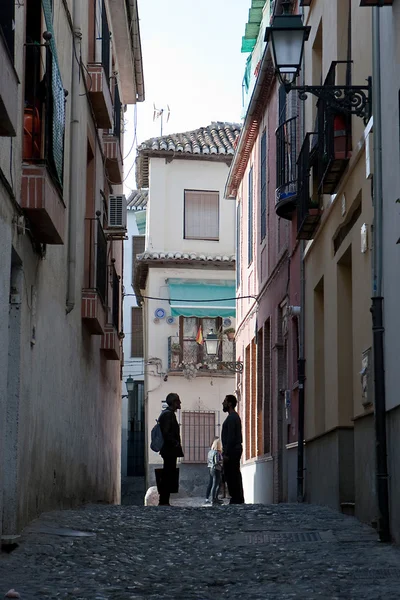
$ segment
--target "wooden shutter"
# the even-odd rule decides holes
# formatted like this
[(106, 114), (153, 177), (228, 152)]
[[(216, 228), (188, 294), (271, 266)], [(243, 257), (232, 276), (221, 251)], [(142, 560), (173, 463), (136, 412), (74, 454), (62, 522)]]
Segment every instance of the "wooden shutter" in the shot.
[(219, 240), (219, 193), (208, 191), (191, 191), (185, 190), (184, 230), (184, 239)]
[(143, 253), (145, 248), (145, 236), (141, 235), (142, 236), (133, 236), (132, 239), (132, 284), (133, 286), (136, 261), (136, 256), (139, 254)]
[(132, 312), (131, 335), (132, 338), (131, 343), (131, 357), (138, 358), (143, 358), (143, 329), (142, 312), (142, 308), (138, 307), (132, 307)]

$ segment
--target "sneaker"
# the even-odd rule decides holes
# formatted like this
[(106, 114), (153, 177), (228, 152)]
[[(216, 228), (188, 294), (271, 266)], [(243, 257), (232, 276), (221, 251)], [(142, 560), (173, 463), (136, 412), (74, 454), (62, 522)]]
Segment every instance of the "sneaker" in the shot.
[(206, 498), (204, 503), (206, 504), (210, 504), (212, 502), (207, 498)]

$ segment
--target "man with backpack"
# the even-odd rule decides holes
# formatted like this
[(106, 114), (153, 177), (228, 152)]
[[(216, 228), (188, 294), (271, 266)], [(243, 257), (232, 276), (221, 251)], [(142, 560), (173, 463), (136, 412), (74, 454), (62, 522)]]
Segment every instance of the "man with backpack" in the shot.
[(164, 464), (158, 491), (159, 491), (159, 505), (169, 506), (170, 495), (176, 475), (176, 470), (177, 458), (184, 456), (182, 448), (179, 425), (175, 414), (177, 410), (181, 408), (181, 401), (178, 394), (174, 393), (169, 393), (166, 398), (167, 407), (161, 414), (158, 421), (163, 439), (163, 443), (160, 451)]

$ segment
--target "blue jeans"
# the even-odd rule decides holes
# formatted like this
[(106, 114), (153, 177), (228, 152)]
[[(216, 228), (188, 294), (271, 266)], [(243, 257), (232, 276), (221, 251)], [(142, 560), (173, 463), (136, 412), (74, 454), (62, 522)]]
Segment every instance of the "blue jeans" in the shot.
[(213, 482), (212, 480), (211, 496), (212, 502), (216, 502), (218, 498), (218, 493), (220, 485), (221, 479), (221, 470), (218, 470), (214, 469), (214, 473), (212, 477)]

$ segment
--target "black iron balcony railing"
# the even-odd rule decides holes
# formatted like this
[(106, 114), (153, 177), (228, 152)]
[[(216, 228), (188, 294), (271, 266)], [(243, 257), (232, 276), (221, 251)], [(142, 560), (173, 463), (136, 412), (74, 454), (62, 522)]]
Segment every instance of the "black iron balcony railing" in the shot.
[[(341, 111), (340, 107), (320, 97), (317, 104), (317, 124), (318, 140), (317, 145), (318, 167), (318, 190), (320, 194), (331, 194), (335, 193), (338, 184), (346, 168), (351, 155), (351, 114)], [(327, 87), (337, 85), (338, 74), (337, 71), (339, 66), (348, 70), (350, 62), (345, 61), (334, 61), (331, 65), (324, 83)]]
[(310, 186), (311, 168), (316, 166), (315, 155), (316, 157), (316, 150), (311, 148), (315, 133), (307, 133), (304, 140), (297, 162), (298, 174), (297, 211), (297, 235), (298, 239), (312, 239), (319, 222), (321, 213), (318, 202), (312, 201), (312, 187)]
[(95, 218), (85, 218), (85, 248), (86, 252), (84, 289), (92, 289), (97, 291), (103, 304), (106, 305), (107, 283), (107, 241), (99, 219)]
[(276, 204), (276, 211), (279, 216), (286, 219), (291, 220), (296, 205), (297, 191), (297, 133), (298, 121), (297, 116), (287, 120), (278, 127), (276, 131), (277, 171)]
[(112, 321), (113, 325), (117, 332), (119, 331), (120, 307), (120, 282), (114, 265), (111, 265), (111, 278), (110, 276), (112, 287)]
[(28, 43), (26, 49), (24, 129), (23, 160), (30, 163), (45, 164), (47, 169), (55, 184), (62, 190), (63, 176), (65, 114), (65, 94), (59, 74), (57, 64), (53, 56), (49, 43), (42, 44)]

